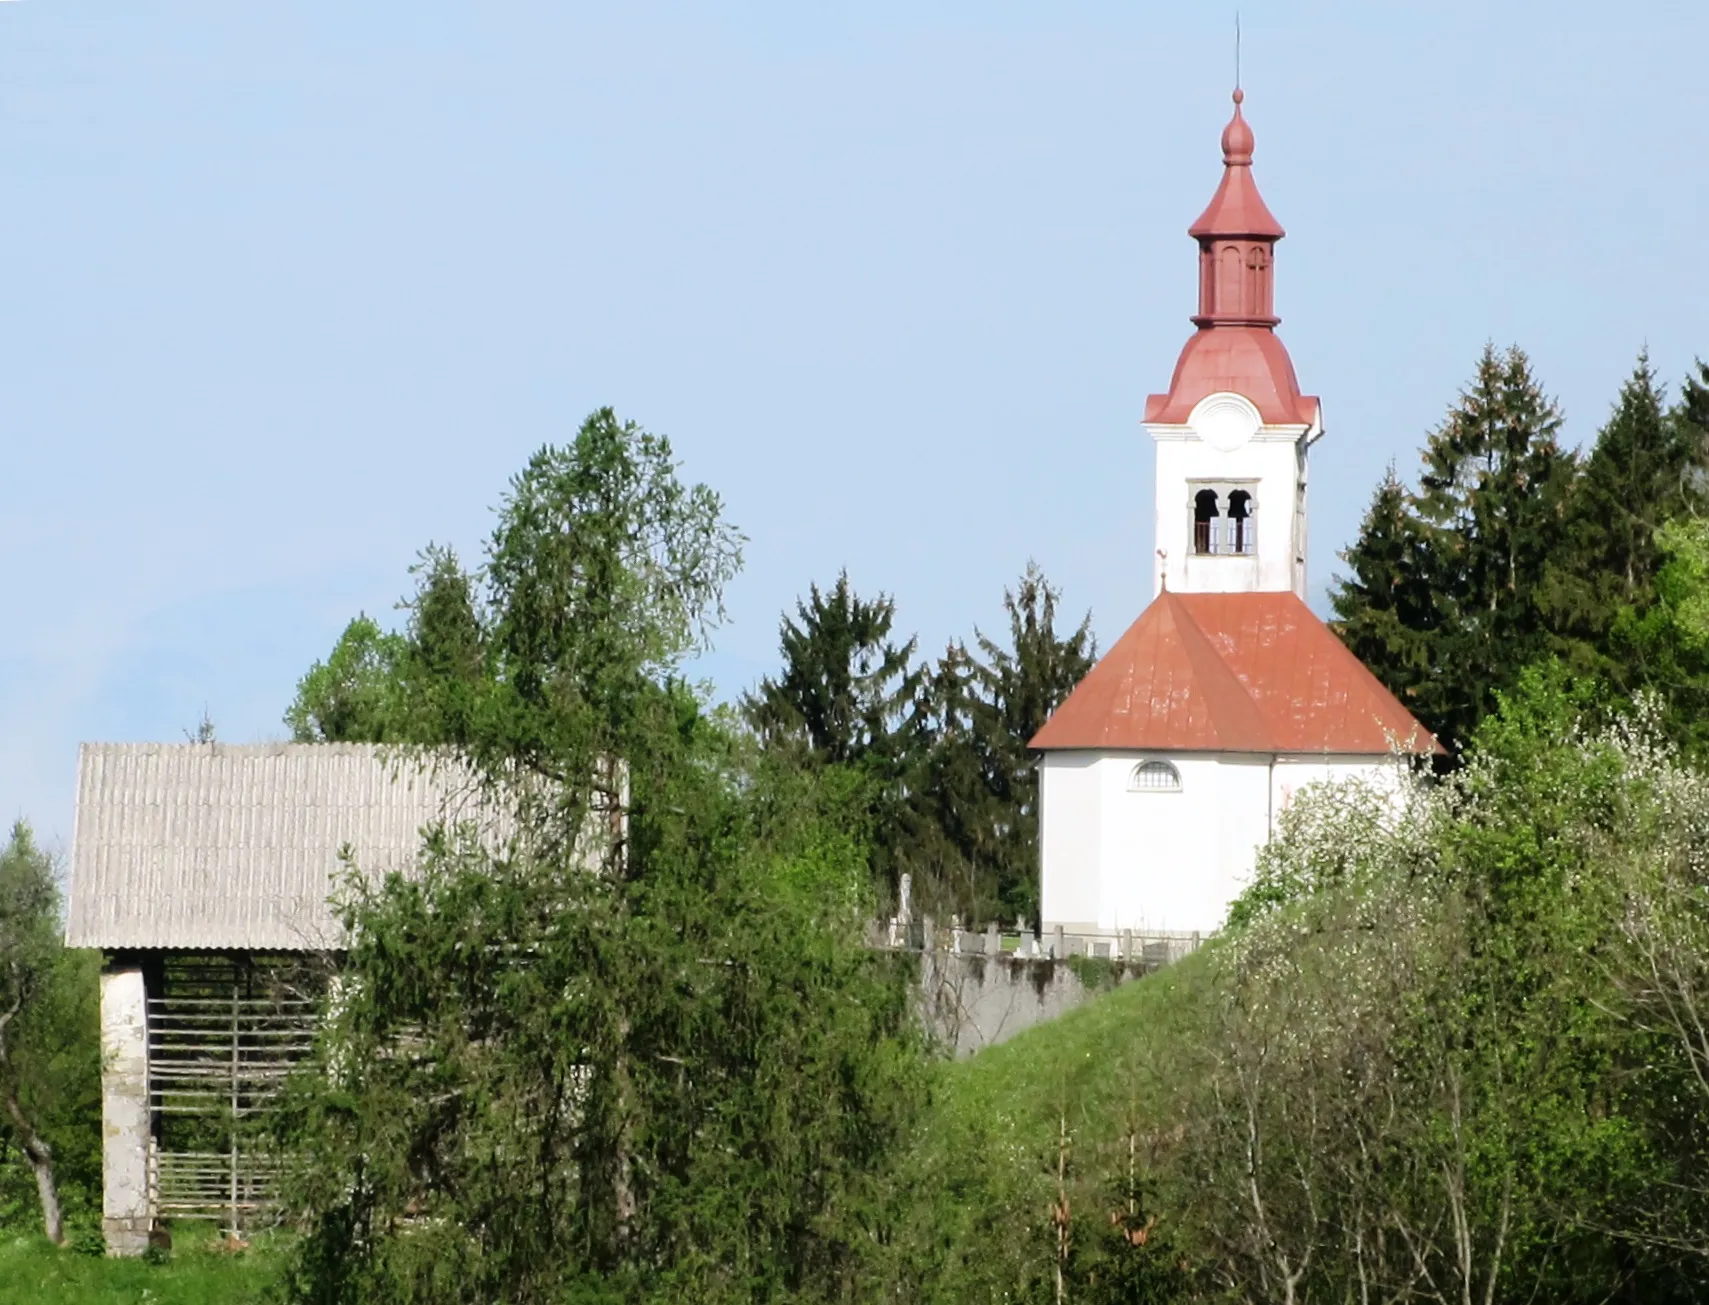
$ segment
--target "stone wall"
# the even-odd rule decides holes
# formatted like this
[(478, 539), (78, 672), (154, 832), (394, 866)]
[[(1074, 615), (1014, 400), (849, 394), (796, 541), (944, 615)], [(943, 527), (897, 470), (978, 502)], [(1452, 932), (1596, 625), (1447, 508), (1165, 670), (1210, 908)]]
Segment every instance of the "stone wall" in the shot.
[(874, 946), (919, 955), (919, 1005), (921, 1017), (931, 1034), (960, 1058), (1063, 1014), (1101, 992), (1166, 965), (1195, 949), (1202, 940), (1197, 933), (1069, 933), (1058, 927), (1040, 938), (1025, 927), (1006, 933), (994, 922), (981, 930), (966, 930), (953, 918), (947, 928), (938, 928), (931, 918), (909, 918), (906, 882), (899, 914), (875, 931)]

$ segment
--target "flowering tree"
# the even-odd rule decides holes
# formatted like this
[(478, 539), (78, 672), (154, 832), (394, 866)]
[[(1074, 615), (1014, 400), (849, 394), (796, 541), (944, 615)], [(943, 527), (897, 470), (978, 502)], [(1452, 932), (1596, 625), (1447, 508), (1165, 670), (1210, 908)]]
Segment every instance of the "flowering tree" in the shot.
[(1236, 912), (1237, 929), (1216, 957), (1216, 1027), (1204, 1040), (1183, 1108), (1193, 1120), (1183, 1150), (1198, 1237), (1226, 1285), (1242, 1299), (1496, 1302), (1522, 1282), (1618, 1281), (1645, 1269), (1645, 1250), (1702, 1244), (1709, 1043), (1695, 1017), (1709, 993), (1709, 916), (1703, 901), (1709, 786), (1662, 746), (1654, 707), (1599, 726), (1587, 692), (1558, 671), (1530, 672), (1480, 731), (1464, 771), (1397, 804), (1357, 786), (1326, 787), (1298, 798)]

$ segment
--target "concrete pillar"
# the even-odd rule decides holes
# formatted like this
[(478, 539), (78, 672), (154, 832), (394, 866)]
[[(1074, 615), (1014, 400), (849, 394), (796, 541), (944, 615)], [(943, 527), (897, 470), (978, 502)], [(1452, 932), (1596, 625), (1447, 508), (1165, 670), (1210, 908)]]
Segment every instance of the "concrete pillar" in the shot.
[(148, 1147), (150, 1134), (146, 1026), (146, 982), (140, 965), (123, 962), (105, 967), (100, 979), (101, 1011), (103, 1151), (103, 1227), (109, 1256), (141, 1255), (146, 1249), (152, 1222), (148, 1180)]

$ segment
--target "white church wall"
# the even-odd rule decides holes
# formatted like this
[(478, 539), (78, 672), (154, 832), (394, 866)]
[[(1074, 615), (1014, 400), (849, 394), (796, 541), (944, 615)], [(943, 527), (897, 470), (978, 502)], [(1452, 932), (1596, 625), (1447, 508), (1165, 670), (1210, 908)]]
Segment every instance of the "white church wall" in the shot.
[[(1125, 830), (1106, 839), (1103, 866), (1107, 928), (1208, 933), (1220, 927), (1229, 903), (1249, 876), (1257, 848), (1267, 838), (1269, 758), (1237, 754), (1191, 754), (1169, 758), (1183, 777), (1180, 794), (1124, 793)], [(1124, 787), (1134, 759), (1111, 758), (1112, 780)], [(1175, 802), (1150, 800), (1167, 796)]]
[[(1270, 804), (1270, 758), (1238, 754), (1197, 754), (1050, 752), (1041, 761), (1042, 801), (1046, 813), (1042, 843), (1042, 918), (1046, 931), (1059, 924), (1070, 932), (1211, 932), (1221, 925), (1229, 903), (1251, 875), (1256, 849), (1267, 838)], [(1148, 759), (1168, 761), (1180, 777), (1179, 791), (1132, 788), (1134, 768)]]
[(1101, 834), (1100, 774), (1097, 768), (1098, 754), (1089, 752), (1053, 752), (1044, 754), (1040, 766), (1041, 854), (1041, 916), (1044, 921), (1086, 931), (1094, 927), (1099, 914), (1097, 867)]

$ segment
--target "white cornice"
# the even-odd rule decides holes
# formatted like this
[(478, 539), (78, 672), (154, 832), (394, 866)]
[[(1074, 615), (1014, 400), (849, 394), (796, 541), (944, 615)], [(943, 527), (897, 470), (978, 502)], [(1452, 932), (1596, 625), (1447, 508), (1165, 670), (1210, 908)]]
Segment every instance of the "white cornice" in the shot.
[[(1310, 437), (1309, 442), (1315, 440), (1322, 432), (1321, 427), (1305, 424), (1267, 424), (1259, 427), (1251, 438), (1251, 442), (1276, 442), (1297, 443), (1304, 437)], [(1190, 425), (1182, 423), (1164, 423), (1142, 422), (1143, 429), (1156, 441), (1203, 441)]]

